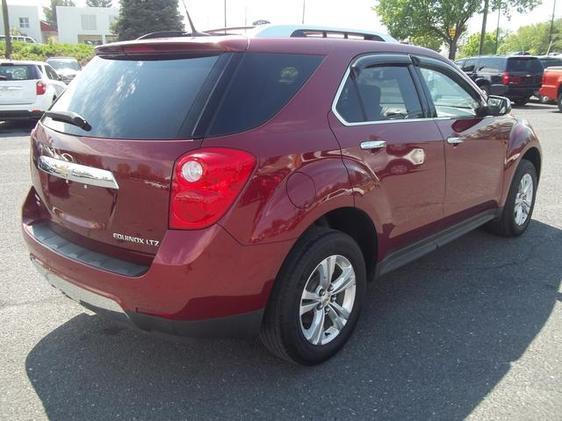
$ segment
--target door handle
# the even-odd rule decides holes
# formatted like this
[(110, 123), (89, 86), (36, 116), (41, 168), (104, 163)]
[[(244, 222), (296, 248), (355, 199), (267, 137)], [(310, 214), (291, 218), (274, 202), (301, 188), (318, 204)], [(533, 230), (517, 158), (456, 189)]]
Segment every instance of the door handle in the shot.
[(447, 143), (455, 145), (464, 142), (464, 138), (462, 137), (450, 137), (448, 138), (447, 139)]
[(362, 141), (360, 145), (361, 149), (365, 150), (380, 149), (386, 147), (386, 141), (382, 140), (378, 140), (374, 141), (368, 140), (370, 141)]

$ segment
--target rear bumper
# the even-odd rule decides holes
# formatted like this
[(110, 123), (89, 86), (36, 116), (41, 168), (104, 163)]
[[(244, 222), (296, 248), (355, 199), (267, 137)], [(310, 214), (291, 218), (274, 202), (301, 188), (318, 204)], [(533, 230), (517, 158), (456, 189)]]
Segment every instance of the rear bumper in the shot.
[(516, 99), (521, 98), (528, 98), (535, 94), (539, 89), (541, 85), (531, 85), (533, 86), (519, 87), (510, 86), (503, 95), (511, 99), (514, 98)]
[(250, 246), (243, 246), (221, 227), (217, 225), (203, 230), (190, 231), (168, 230), (151, 264), (137, 276), (127, 276), (116, 266), (115, 257), (94, 253), (89, 262), (84, 260), (80, 246), (62, 239), (49, 243), (34, 234), (34, 225), (45, 223), (35, 217), (36, 197), (32, 188), (24, 205), (22, 231), (32, 259), (51, 284), (92, 310), (126, 320), (143, 329), (190, 336), (255, 336), (259, 331), (262, 312), (267, 303), (276, 274), (292, 244), (284, 242)]
[(0, 121), (5, 121), (28, 120), (39, 120), (42, 116), (44, 112), (42, 111), (18, 110), (6, 110), (4, 111), (0, 110)]
[(102, 295), (95, 293), (66, 280), (52, 272), (32, 256), (32, 262), (38, 271), (52, 286), (60, 291), (69, 298), (89, 309), (105, 317), (121, 322), (125, 322), (145, 331), (152, 331), (182, 336), (201, 337), (219, 336), (242, 337), (256, 335), (259, 331), (263, 314), (261, 310), (234, 316), (194, 321), (170, 320), (133, 312), (127, 312), (115, 301)]

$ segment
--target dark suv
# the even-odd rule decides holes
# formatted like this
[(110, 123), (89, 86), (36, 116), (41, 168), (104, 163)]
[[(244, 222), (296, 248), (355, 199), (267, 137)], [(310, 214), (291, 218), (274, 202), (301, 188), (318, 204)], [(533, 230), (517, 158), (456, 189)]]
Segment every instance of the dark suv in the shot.
[(533, 95), (540, 89), (543, 71), (543, 66), (537, 57), (520, 55), (514, 56), (486, 56), (465, 58), (456, 62), (463, 71), (483, 90), (488, 94), (508, 96), (516, 105), (523, 105), (527, 103), (532, 95)]
[(541, 166), (541, 153), (537, 137), (529, 124), (510, 115), (510, 101), (500, 97), (485, 98), (481, 90), (452, 63), (430, 50), (384, 42), (325, 39), (251, 39), (228, 37), (154, 39), (103, 46), (31, 133), (31, 188), (23, 206), (22, 231), (34, 263), (52, 285), (93, 311), (128, 321), (142, 329), (184, 335), (260, 335), (267, 348), (280, 357), (303, 364), (319, 363), (336, 353), (351, 335), (366, 295), (367, 283), (482, 225), (506, 237), (523, 234), (531, 219)]

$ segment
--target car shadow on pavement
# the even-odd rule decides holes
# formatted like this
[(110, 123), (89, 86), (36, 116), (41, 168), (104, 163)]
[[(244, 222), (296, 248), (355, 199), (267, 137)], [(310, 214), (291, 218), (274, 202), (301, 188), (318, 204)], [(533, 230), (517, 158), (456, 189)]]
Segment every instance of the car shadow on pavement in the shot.
[(534, 220), (525, 236), (514, 239), (498, 238), (478, 230), (370, 285), (367, 304), (354, 335), (343, 351), (331, 360), (317, 367), (298, 367), (273, 358), (255, 341), (231, 340), (167, 340), (116, 325), (97, 316), (79, 315), (52, 331), (33, 348), (26, 360), (27, 374), (50, 419), (179, 418), (243, 418), (248, 417), (297, 418), (342, 418), (354, 415), (400, 419), (461, 419), (467, 416), (510, 370), (511, 363), (519, 359), (548, 319), (557, 299), (562, 270), (562, 230)]
[(0, 138), (5, 138), (17, 136), (28, 136), (36, 125), (36, 122), (28, 121), (16, 121), (8, 122), (0, 121)]

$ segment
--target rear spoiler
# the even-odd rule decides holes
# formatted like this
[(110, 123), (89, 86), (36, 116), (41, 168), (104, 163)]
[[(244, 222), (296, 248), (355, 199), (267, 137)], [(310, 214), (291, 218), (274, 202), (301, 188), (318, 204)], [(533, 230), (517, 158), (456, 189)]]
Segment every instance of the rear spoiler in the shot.
[(223, 52), (245, 51), (248, 47), (249, 39), (242, 37), (231, 38), (215, 37), (207, 37), (164, 38), (140, 40), (108, 44), (96, 47), (95, 51), (97, 56), (104, 57), (117, 57), (140, 56), (162, 55), (195, 54), (215, 54)]

